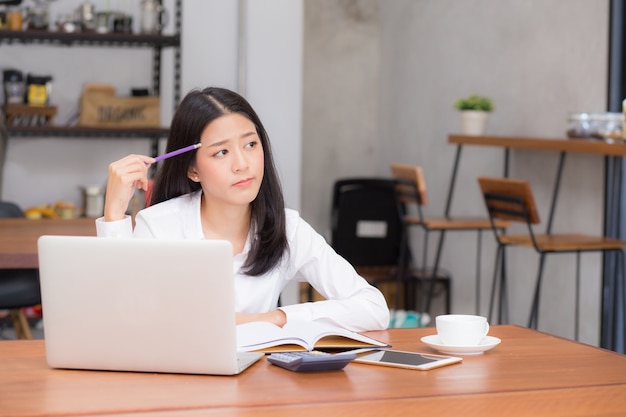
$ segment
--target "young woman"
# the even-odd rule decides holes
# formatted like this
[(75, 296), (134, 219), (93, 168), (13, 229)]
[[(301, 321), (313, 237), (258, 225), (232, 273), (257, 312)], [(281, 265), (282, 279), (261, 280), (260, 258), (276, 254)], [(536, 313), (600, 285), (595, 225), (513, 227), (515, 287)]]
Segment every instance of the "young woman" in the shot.
[[(198, 144), (199, 148), (162, 161), (151, 190), (150, 205), (136, 214), (134, 231), (131, 218), (125, 214), (136, 188), (147, 189), (149, 166), (156, 161), (148, 156), (130, 155), (110, 164), (103, 217), (96, 220), (98, 236), (173, 239), (221, 239), (230, 241), (234, 251), (234, 263), (237, 322), (268, 321), (281, 326), (291, 319), (321, 320), (355, 331), (379, 330), (388, 327), (389, 313), (383, 294), (358, 275), (352, 266), (340, 256), (294, 210), (286, 209), (267, 134), (255, 111), (243, 97), (229, 90), (218, 88), (207, 88), (201, 91), (192, 91), (181, 102), (173, 118), (167, 144), (167, 152)], [(322, 301), (277, 307), (280, 293), (290, 281), (306, 281), (327, 299)]]

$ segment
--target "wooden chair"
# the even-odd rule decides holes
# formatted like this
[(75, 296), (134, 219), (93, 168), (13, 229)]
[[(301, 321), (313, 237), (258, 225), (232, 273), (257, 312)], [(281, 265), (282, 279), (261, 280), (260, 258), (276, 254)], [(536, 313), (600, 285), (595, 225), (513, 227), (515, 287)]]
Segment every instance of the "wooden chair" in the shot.
[[(420, 226), (424, 232), (424, 236), (422, 260), (423, 276), (427, 275), (426, 267), (428, 262), (428, 241), (430, 232), (439, 232), (439, 239), (433, 267), (430, 272), (431, 282), (428, 292), (424, 292), (425, 304), (423, 304), (425, 312), (429, 312), (433, 296), (434, 280), (439, 271), (445, 233), (449, 231), (478, 231), (476, 270), (476, 314), (480, 314), (480, 280), (482, 236), (482, 230), (491, 230), (492, 224), (489, 218), (465, 217), (445, 215), (437, 217), (428, 217), (424, 215), (423, 209), (428, 203), (427, 189), (422, 168), (416, 165), (394, 163), (390, 165), (392, 176), (400, 182), (397, 188), (397, 197), (401, 203), (415, 206), (417, 215), (404, 215), (404, 223), (409, 226)], [(511, 225), (511, 221), (495, 221), (496, 228), (504, 229)]]
[(580, 257), (581, 252), (605, 252), (612, 251), (617, 254), (619, 261), (618, 266), (621, 270), (622, 282), (617, 284), (617, 288), (624, 288), (624, 255), (622, 249), (626, 247), (626, 241), (600, 236), (576, 233), (558, 234), (554, 233), (536, 234), (533, 229), (533, 225), (540, 224), (540, 219), (530, 185), (527, 181), (504, 178), (490, 178), (482, 177), (478, 179), (490, 217), (493, 222), (497, 220), (507, 220), (527, 224), (528, 234), (501, 234), (497, 228), (493, 228), (498, 244), (496, 260), (496, 266), (491, 296), (490, 313), (493, 307), (498, 270), (500, 273), (500, 302), (505, 301), (506, 277), (505, 269), (497, 268), (507, 246), (521, 246), (535, 249), (540, 255), (539, 266), (529, 320), (528, 327), (537, 329), (542, 277), (546, 255), (552, 253), (576, 253), (576, 269), (575, 286), (576, 290), (575, 311), (575, 338), (578, 339), (579, 323)]

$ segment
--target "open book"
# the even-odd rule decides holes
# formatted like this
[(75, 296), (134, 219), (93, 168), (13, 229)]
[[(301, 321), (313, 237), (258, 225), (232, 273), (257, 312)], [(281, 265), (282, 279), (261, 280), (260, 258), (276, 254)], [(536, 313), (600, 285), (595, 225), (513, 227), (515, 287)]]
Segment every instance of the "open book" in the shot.
[(237, 341), (238, 351), (261, 351), (265, 352), (298, 351), (318, 349), (352, 349), (372, 347), (388, 347), (389, 345), (385, 343), (355, 332), (343, 329), (326, 323), (313, 321), (291, 321), (281, 328), (268, 322), (259, 321), (242, 324), (237, 326)]

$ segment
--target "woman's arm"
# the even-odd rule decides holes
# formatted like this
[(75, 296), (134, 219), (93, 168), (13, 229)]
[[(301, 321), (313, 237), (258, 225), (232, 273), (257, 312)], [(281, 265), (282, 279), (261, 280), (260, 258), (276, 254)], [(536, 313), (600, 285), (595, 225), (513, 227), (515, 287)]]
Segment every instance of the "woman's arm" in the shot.
[(289, 262), (291, 270), (288, 279), (308, 282), (327, 300), (280, 307), (286, 313), (288, 321), (293, 319), (314, 320), (323, 320), (353, 331), (381, 330), (387, 328), (389, 321), (389, 311), (386, 300), (380, 291), (358, 274), (352, 265), (334, 251), (321, 235), (299, 217), (294, 229), (288, 231), (290, 247)]
[(287, 321), (286, 315), (281, 309), (277, 309), (266, 313), (236, 313), (236, 323), (241, 324), (249, 322), (260, 321), (266, 321), (281, 327), (285, 325)]

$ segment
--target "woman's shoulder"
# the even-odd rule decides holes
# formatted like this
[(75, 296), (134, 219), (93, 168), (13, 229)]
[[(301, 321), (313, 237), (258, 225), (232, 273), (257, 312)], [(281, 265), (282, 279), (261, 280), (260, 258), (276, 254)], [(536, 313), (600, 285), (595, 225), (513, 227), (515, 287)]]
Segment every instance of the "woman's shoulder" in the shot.
[(286, 231), (288, 240), (292, 240), (296, 238), (296, 236), (301, 236), (304, 234), (309, 235), (314, 234), (318, 234), (308, 222), (302, 218), (300, 214), (297, 210), (286, 208), (285, 213)]
[(199, 217), (200, 193), (192, 193), (173, 198), (146, 208), (138, 213), (136, 220), (135, 235), (143, 235), (160, 238), (202, 238), (202, 231)]
[(285, 213), (286, 221), (288, 222), (301, 219), (299, 212), (297, 210), (288, 208), (285, 208)]
[(299, 223), (304, 221), (301, 217), (298, 211), (293, 209), (285, 208), (285, 219), (287, 231), (298, 226)]

